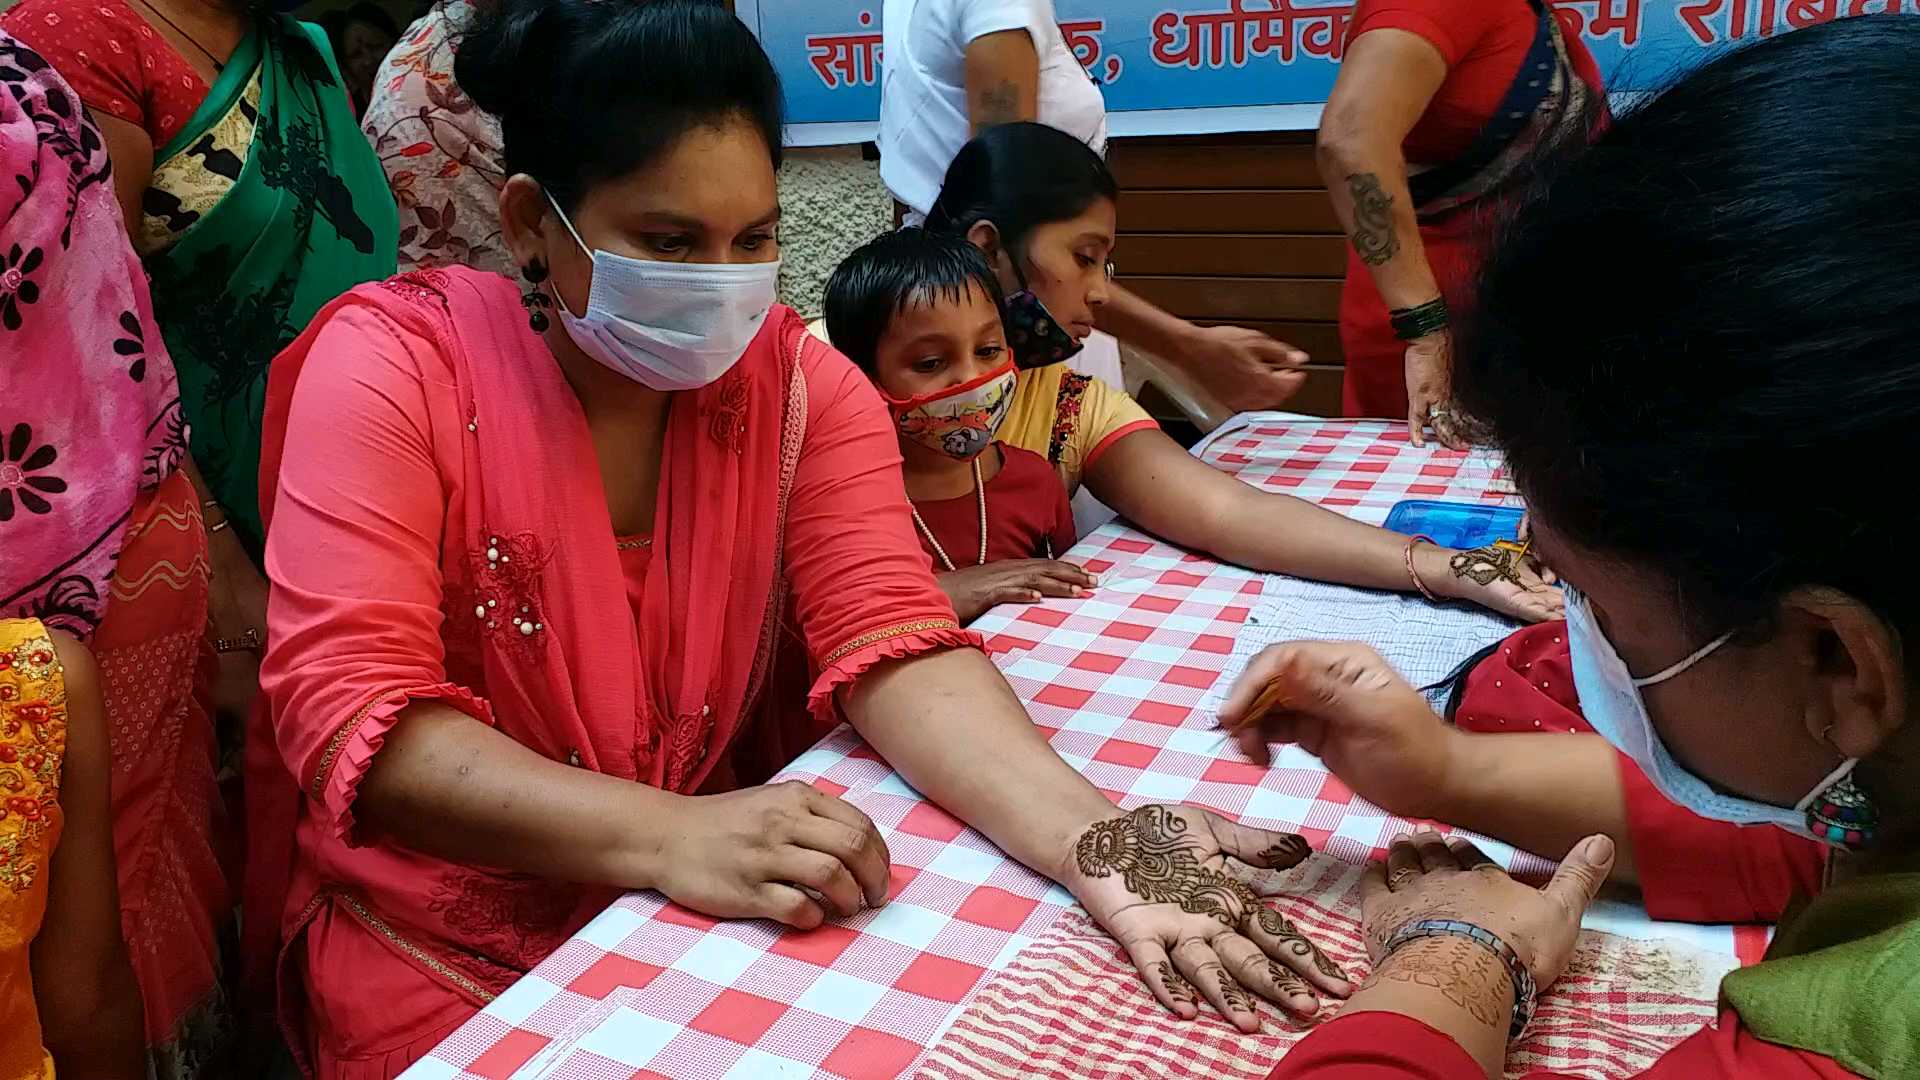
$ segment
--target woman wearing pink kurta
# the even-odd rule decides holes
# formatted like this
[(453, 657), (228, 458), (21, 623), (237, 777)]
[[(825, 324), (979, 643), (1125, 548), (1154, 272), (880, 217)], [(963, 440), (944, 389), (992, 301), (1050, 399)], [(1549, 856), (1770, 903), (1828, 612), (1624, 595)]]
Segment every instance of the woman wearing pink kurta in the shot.
[[(1050, 750), (934, 584), (913, 532), (891, 419), (864, 377), (771, 300), (777, 271), (779, 84), (750, 32), (719, 5), (691, 0), (507, 0), (463, 40), (457, 77), (480, 106), (501, 111), (509, 176), (501, 197), (502, 232), (527, 285), (460, 267), (358, 288), (330, 307), (272, 369), (262, 483), (272, 592), (264, 711), (250, 741), (250, 955), (262, 990), (275, 985), (291, 1049), (307, 1071), (327, 1078), (393, 1077), (560, 944), (623, 889), (650, 888), (710, 916), (767, 918), (805, 929), (886, 901), (890, 861), (879, 831), (853, 806), (803, 785), (755, 786), (843, 716), (911, 783), (1022, 861), (1065, 884), (1124, 942), (1171, 1009), (1196, 1014), (1176, 968), (1246, 1027), (1258, 1023), (1233, 978), (1302, 1012), (1345, 986), (1277, 915), (1223, 884), (1226, 855), (1290, 866), (1305, 844), (1184, 807), (1145, 807), (1124, 816)], [(1121, 838), (1163, 848), (1192, 873), (1151, 889), (1104, 857)]]

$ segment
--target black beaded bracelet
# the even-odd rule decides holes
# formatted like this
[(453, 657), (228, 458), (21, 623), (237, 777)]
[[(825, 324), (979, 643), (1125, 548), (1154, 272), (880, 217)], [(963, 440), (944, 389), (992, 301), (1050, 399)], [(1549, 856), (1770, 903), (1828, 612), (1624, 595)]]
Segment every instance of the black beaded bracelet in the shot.
[(1412, 341), (1444, 329), (1448, 326), (1448, 310), (1443, 296), (1413, 307), (1392, 310), (1389, 317), (1391, 326), (1397, 338), (1403, 341)]

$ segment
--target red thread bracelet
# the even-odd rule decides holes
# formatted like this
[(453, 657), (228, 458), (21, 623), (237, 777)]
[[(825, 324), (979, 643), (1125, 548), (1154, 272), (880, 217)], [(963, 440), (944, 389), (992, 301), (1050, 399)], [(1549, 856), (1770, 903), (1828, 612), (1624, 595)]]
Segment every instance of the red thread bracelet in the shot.
[(1412, 583), (1416, 589), (1427, 601), (1437, 604), (1443, 602), (1427, 586), (1421, 578), (1414, 566), (1413, 552), (1416, 545), (1423, 542), (1437, 546), (1436, 542), (1430, 537), (1422, 534), (1410, 537), (1403, 552), (1405, 567)]

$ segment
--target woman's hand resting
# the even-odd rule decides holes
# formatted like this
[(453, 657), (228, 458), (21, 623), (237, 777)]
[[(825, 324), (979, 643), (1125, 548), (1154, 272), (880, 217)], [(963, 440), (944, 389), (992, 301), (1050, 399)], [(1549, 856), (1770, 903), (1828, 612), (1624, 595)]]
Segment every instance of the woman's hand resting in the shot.
[(1546, 885), (1537, 889), (1514, 880), (1470, 841), (1459, 837), (1448, 839), (1430, 830), (1399, 839), (1390, 847), (1387, 863), (1370, 865), (1362, 885), (1362, 921), (1370, 957), (1378, 966), (1388, 939), (1403, 924), (1418, 919), (1453, 919), (1475, 924), (1504, 940), (1527, 966), (1538, 988), (1544, 989), (1563, 973), (1572, 956), (1582, 916), (1611, 870), (1615, 846), (1605, 834), (1588, 837), (1569, 854)]
[(1256, 868), (1285, 869), (1300, 863), (1311, 851), (1302, 837), (1238, 825), (1206, 810), (1183, 806), (1147, 805), (1095, 823), (1082, 834), (1058, 878), (1127, 951), (1143, 980), (1161, 1004), (1184, 1019), (1196, 1017), (1201, 997), (1244, 1032), (1258, 1031), (1259, 1022), (1249, 990), (1299, 1016), (1312, 1016), (1321, 1006), (1315, 991), (1342, 998), (1352, 990), (1343, 973), (1285, 918), (1226, 869), (1229, 856)]
[(1078, 566), (1056, 560), (1031, 559), (1000, 561), (938, 574), (937, 580), (950, 599), (962, 624), (970, 623), (995, 606), (1008, 603), (1035, 603), (1047, 597), (1076, 598), (1087, 596), (1097, 584), (1097, 579)]
[(886, 902), (890, 878), (890, 854), (874, 824), (854, 806), (802, 783), (791, 781), (715, 795), (686, 798), (672, 823), (665, 826), (650, 884), (669, 898), (690, 909), (719, 918), (768, 918), (799, 929), (813, 929), (830, 917), (843, 918)]

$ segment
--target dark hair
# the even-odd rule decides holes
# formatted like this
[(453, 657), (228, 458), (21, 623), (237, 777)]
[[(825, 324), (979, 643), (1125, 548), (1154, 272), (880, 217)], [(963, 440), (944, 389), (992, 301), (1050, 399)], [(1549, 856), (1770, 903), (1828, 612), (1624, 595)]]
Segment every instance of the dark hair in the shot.
[(392, 17), (383, 9), (365, 0), (361, 0), (338, 14), (343, 33), (346, 26), (357, 21), (368, 25), (395, 39), (400, 36), (401, 30)]
[(824, 307), (832, 344), (870, 376), (875, 372), (878, 343), (898, 313), (915, 303), (930, 303), (940, 298), (959, 303), (971, 287), (979, 287), (998, 309), (1003, 299), (1001, 286), (981, 252), (960, 236), (933, 234), (917, 227), (879, 236), (854, 251), (836, 267), (825, 289)]
[(964, 145), (948, 168), (941, 191), (927, 217), (928, 230), (964, 236), (978, 221), (987, 220), (995, 226), (1004, 246), (1020, 252), (1028, 235), (1036, 226), (1074, 219), (1101, 199), (1118, 200), (1118, 186), (1106, 163), (1090, 147), (1060, 130), (1039, 123), (1021, 122), (991, 127)]
[(1767, 626), (1781, 596), (1799, 586), (1824, 585), (1848, 592), (1897, 626), (1920, 623), (1909, 551), (1918, 513), (1898, 478), (1920, 458), (1920, 292), (1906, 275), (1920, 260), (1920, 205), (1907, 188), (1920, 152), (1920, 127), (1901, 111), (1861, 104), (1920, 99), (1920, 18), (1849, 17), (1787, 34), (1717, 59), (1615, 123), (1590, 147), (1557, 164), (1548, 183), (1509, 221), (1480, 276), (1477, 311), (1459, 328), (1453, 392), (1505, 458), (1541, 521), (1585, 550), (1664, 573), (1696, 633)]
[(478, 106), (502, 120), (505, 169), (537, 178), (564, 206), (571, 207), (592, 186), (652, 164), (691, 129), (740, 117), (760, 131), (776, 168), (781, 158), (784, 107), (780, 82), (767, 56), (747, 27), (716, 0), (502, 0), (491, 11), (483, 7), (460, 41), (455, 64), (456, 81)]

